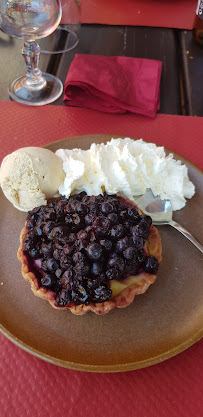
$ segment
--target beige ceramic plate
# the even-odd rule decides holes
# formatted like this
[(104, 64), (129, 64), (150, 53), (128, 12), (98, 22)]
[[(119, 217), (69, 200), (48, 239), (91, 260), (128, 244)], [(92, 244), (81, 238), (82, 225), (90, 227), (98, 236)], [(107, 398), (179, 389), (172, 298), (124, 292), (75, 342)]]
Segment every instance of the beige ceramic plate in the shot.
[[(45, 301), (33, 295), (29, 283), (24, 280), (21, 275), (21, 264), (17, 261), (16, 254), (19, 244), (19, 236), (27, 214), (15, 209), (1, 193), (0, 225), (1, 229), (0, 252), (0, 320), (2, 333), (19, 346), (29, 352), (52, 363), (65, 367), (84, 371), (101, 372), (114, 372), (132, 370), (149, 366), (173, 356), (182, 351), (202, 337), (203, 309), (203, 303), (202, 268), (203, 256), (192, 244), (177, 231), (169, 226), (163, 226), (159, 228), (162, 239), (163, 249), (163, 260), (160, 267), (157, 280), (144, 295), (136, 296), (134, 302), (128, 307), (124, 309), (116, 309), (101, 317), (91, 313), (84, 316), (76, 316), (68, 311), (56, 311)], [(202, 216), (203, 198), (203, 188), (202, 173), (193, 165), (178, 156), (182, 160), (188, 165), (190, 178), (196, 186), (196, 194), (180, 212), (175, 213), (174, 218), (191, 231), (197, 238), (201, 239), (203, 235), (203, 220)], [(80, 147), (86, 149), (93, 142), (99, 142), (109, 140), (111, 136), (94, 135), (67, 139), (50, 144), (48, 148), (54, 151), (60, 147), (65, 148)]]

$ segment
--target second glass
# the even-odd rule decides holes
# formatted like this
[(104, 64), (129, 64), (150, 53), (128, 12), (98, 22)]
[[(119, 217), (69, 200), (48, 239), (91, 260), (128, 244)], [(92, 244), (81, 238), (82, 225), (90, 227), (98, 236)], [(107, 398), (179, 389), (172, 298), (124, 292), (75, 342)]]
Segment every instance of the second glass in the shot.
[(60, 24), (51, 36), (47, 39), (41, 39), (39, 44), (40, 46), (41, 53), (48, 54), (57, 54), (67, 52), (73, 49), (77, 46), (79, 42), (80, 22), (80, 8), (81, 0), (61, 0), (62, 12), (62, 16)]

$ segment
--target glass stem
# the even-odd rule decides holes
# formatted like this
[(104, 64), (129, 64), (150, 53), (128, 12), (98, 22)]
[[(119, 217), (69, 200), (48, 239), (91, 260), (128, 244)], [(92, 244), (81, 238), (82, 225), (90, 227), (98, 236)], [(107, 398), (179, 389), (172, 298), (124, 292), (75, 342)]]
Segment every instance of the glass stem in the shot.
[(46, 81), (42, 74), (42, 73), (39, 68), (39, 64), (40, 50), (39, 45), (34, 41), (25, 41), (22, 50), (22, 54), (24, 58), (27, 68), (26, 80), (25, 83), (28, 88), (32, 89), (32, 86), (35, 90), (37, 89), (41, 89), (45, 87), (46, 83)]

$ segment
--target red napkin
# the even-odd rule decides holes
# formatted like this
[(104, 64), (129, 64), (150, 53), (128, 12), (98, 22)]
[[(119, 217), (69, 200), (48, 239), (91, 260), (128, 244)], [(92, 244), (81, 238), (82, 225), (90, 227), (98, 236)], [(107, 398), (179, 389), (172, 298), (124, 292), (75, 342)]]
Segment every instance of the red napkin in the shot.
[(65, 84), (65, 93), (63, 101), (67, 106), (85, 107), (109, 113), (127, 113), (125, 112), (137, 113), (154, 118), (159, 107), (160, 83), (162, 62), (158, 61), (138, 58), (120, 57), (112, 57), (76, 54), (68, 72)]

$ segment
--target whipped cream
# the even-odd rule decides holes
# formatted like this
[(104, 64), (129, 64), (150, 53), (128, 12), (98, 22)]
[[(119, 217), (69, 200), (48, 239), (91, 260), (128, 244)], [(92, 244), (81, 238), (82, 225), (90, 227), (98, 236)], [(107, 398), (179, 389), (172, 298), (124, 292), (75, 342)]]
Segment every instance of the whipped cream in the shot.
[(136, 202), (136, 197), (144, 194), (148, 188), (153, 192), (154, 196), (160, 196), (161, 199), (170, 199), (173, 210), (178, 210), (185, 206), (186, 198), (191, 198), (195, 192), (195, 187), (189, 179), (187, 167), (174, 159), (172, 154), (166, 155), (164, 147), (159, 147), (152, 143), (145, 142), (141, 139), (135, 141), (129, 138), (123, 139), (113, 139), (105, 144), (97, 144), (93, 143), (88, 150), (75, 149), (71, 150), (67, 149), (58, 149), (55, 154), (63, 160), (63, 169), (66, 175), (64, 180), (59, 188), (59, 193), (68, 197), (73, 193), (78, 193), (85, 190), (88, 195), (96, 195), (101, 194), (105, 191), (109, 194), (116, 194), (124, 196), (128, 199)]

